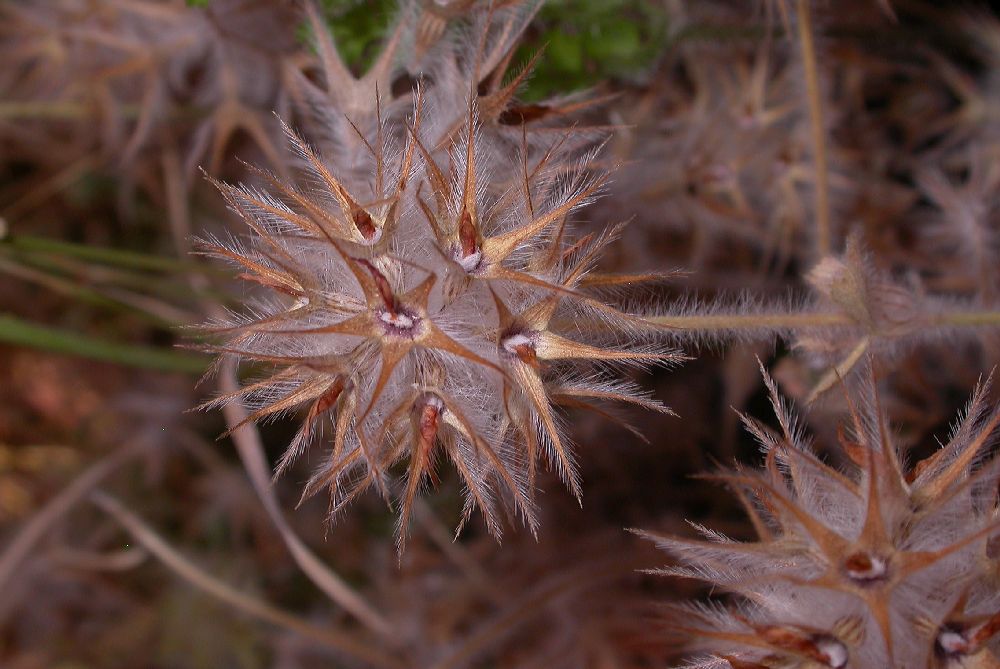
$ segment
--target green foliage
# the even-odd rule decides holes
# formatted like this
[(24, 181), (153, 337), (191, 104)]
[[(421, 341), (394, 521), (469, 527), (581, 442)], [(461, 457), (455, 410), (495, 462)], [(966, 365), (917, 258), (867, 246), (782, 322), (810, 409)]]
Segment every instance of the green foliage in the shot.
[[(668, 23), (666, 10), (654, 0), (551, 0), (543, 5), (518, 52), (518, 60), (523, 62), (540, 49), (546, 51), (521, 96), (528, 101), (596, 85), (609, 78), (628, 79), (640, 76), (646, 71), (665, 44)], [(340, 53), (356, 72), (363, 72), (369, 65), (391, 21), (396, 0), (322, 0), (323, 9)], [(307, 29), (303, 27), (303, 40)]]
[[(377, 52), (378, 46), (392, 20), (394, 10), (398, 3), (394, 0), (321, 0), (321, 6), (339, 51), (346, 62), (357, 72), (365, 71)], [(308, 38), (308, 26), (302, 25), (300, 39), (305, 42), (311, 42)]]
[(610, 78), (629, 79), (642, 76), (662, 49), (667, 33), (667, 13), (660, 4), (649, 0), (550, 0), (541, 9), (520, 51), (523, 58), (543, 47), (545, 52), (522, 97), (532, 100), (596, 85)]

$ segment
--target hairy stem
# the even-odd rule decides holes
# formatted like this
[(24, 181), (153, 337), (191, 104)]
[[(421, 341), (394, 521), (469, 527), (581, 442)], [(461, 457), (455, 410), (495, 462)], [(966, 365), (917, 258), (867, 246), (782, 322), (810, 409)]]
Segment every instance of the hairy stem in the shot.
[[(736, 313), (729, 314), (721, 313), (705, 315), (666, 315), (647, 318), (650, 322), (663, 327), (684, 330), (708, 332), (730, 330), (736, 331), (761, 329), (780, 330), (793, 330), (801, 328), (836, 327), (860, 327), (857, 322), (847, 315), (839, 312), (814, 312), (810, 313), (774, 313), (770, 314)], [(1000, 310), (955, 309), (938, 311), (926, 315), (919, 322), (926, 327), (991, 327), (1000, 326)]]
[(774, 329), (790, 329), (812, 327), (853, 326), (855, 322), (844, 314), (831, 312), (827, 313), (814, 313), (737, 314), (683, 315), (675, 316), (671, 315), (648, 318), (652, 322), (661, 326), (686, 330), (712, 331), (719, 330), (747, 330), (763, 328)]
[(950, 326), (1000, 326), (1000, 311), (984, 310), (956, 310), (942, 312), (934, 315), (929, 319), (931, 324), (935, 325)]

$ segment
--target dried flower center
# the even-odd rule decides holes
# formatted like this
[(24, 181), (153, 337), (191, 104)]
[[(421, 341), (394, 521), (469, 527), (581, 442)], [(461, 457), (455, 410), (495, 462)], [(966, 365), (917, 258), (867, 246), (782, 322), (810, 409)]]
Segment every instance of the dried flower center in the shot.
[(852, 580), (866, 584), (883, 579), (886, 575), (888, 568), (886, 560), (881, 557), (862, 552), (858, 552), (849, 556), (845, 561), (844, 566), (845, 572)]
[(843, 669), (847, 664), (849, 658), (847, 649), (842, 642), (832, 637), (820, 637), (814, 642), (819, 655), (822, 657), (825, 664), (832, 669)]
[(935, 640), (935, 649), (938, 654), (946, 657), (951, 656), (960, 656), (965, 655), (970, 651), (971, 647), (969, 642), (962, 630), (952, 626), (945, 626), (939, 631)]
[[(437, 437), (445, 407), (443, 400), (435, 394), (427, 392), (416, 401), (414, 405), (418, 454), (429, 462)], [(428, 471), (433, 485), (437, 487), (441, 483), (433, 467), (429, 467)]]
[(418, 425), (421, 446), (429, 450), (433, 445), (439, 428), (440, 420), (445, 408), (444, 402), (436, 395), (428, 392), (418, 403), (419, 416)]
[(503, 350), (509, 355), (518, 358), (520, 361), (533, 367), (538, 367), (537, 353), (536, 353), (534, 333), (528, 332), (517, 332), (509, 334), (501, 339), (500, 343)]
[(455, 258), (456, 262), (468, 273), (475, 273), (482, 265), (482, 253), (478, 250), (468, 255), (463, 255), (456, 251)]
[(463, 208), (460, 218), (458, 230), (459, 246), (455, 253), (456, 260), (465, 271), (470, 273), (476, 271), (482, 265), (482, 253), (479, 247), (477, 232), (469, 209)]
[(969, 624), (953, 623), (948, 623), (942, 626), (935, 640), (935, 651), (940, 655), (947, 657), (977, 656), (984, 648), (1000, 631), (1000, 612), (984, 621)]
[(317, 400), (314, 409), (317, 414), (323, 413), (332, 407), (340, 397), (346, 387), (346, 381), (345, 377), (338, 375), (335, 380)]
[(847, 666), (849, 657), (847, 647), (836, 637), (826, 634), (808, 634), (796, 628), (784, 626), (768, 626), (757, 629), (762, 640), (774, 648), (793, 653), (799, 656), (805, 656), (826, 667), (833, 669), (842, 669)]
[(401, 310), (397, 310), (393, 312), (387, 311), (379, 311), (378, 314), (381, 321), (395, 328), (402, 329), (412, 329), (416, 321), (416, 317), (410, 315)]
[(375, 312), (378, 320), (383, 326), (385, 334), (413, 339), (418, 335), (422, 319), (419, 315), (403, 307), (397, 306), (393, 309), (379, 309)]
[(362, 258), (353, 259), (367, 269), (372, 276), (383, 306), (374, 310), (376, 318), (384, 327), (385, 334), (413, 339), (419, 334), (419, 329), (422, 319), (418, 312), (409, 309), (399, 303), (393, 290), (387, 278), (376, 266), (369, 261)]

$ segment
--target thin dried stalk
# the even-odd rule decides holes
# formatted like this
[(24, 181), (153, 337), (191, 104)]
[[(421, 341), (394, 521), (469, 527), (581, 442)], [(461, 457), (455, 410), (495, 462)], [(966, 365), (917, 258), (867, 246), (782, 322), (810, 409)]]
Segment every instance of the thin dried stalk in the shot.
[[(265, 457), (263, 445), (256, 427), (246, 422), (248, 413), (241, 402), (233, 402), (226, 405), (223, 410), (227, 425), (232, 431), (230, 435), (237, 449), (242, 462), (260, 500), (297, 564), (314, 584), (318, 586), (329, 598), (349, 612), (368, 628), (386, 639), (394, 639), (392, 625), (310, 550), (292, 529), (281, 511), (273, 491), (269, 466)], [(236, 393), (240, 387), (236, 378), (236, 361), (230, 358), (223, 363), (220, 375), (220, 389), (224, 394)]]
[(4, 208), (3, 215), (11, 224), (42, 204), (51, 197), (70, 186), (90, 171), (96, 168), (100, 163), (98, 157), (92, 154), (87, 154), (66, 166), (66, 167), (31, 189), (17, 200)]
[(130, 571), (142, 565), (149, 556), (149, 552), (143, 548), (134, 546), (120, 550), (106, 553), (84, 550), (64, 546), (55, 549), (46, 556), (49, 561), (58, 566), (76, 570), (98, 571), (105, 572), (119, 572)]
[(137, 516), (129, 511), (115, 498), (101, 491), (95, 491), (91, 496), (91, 501), (112, 517), (147, 550), (172, 571), (195, 587), (253, 617), (298, 634), (362, 661), (371, 667), (395, 668), (404, 666), (394, 658), (357, 640), (355, 635), (311, 624), (289, 613), (239, 591), (202, 570), (179, 553)]
[(432, 669), (458, 669), (462, 667), (473, 666), (470, 662), (489, 646), (533, 617), (543, 612), (543, 606), (556, 598), (574, 591), (592, 588), (632, 571), (639, 566), (634, 564), (623, 564), (621, 558), (612, 558), (585, 564), (563, 572), (538, 584), (533, 590), (526, 593), (471, 635), (455, 652), (434, 665)]
[(423, 500), (419, 499), (414, 502), (414, 519), (421, 525), (435, 545), (459, 568), (470, 583), (494, 602), (502, 603), (508, 599), (500, 588), (495, 585), (477, 560), (460, 544), (454, 539), (439, 519), (435, 515), (433, 510)]
[(41, 539), (82, 499), (110, 474), (136, 456), (143, 450), (140, 446), (130, 444), (108, 455), (94, 463), (30, 518), (16, 534), (13, 539), (0, 556), (0, 592), (4, 592), (7, 585), (16, 574), (18, 568), (31, 553)]

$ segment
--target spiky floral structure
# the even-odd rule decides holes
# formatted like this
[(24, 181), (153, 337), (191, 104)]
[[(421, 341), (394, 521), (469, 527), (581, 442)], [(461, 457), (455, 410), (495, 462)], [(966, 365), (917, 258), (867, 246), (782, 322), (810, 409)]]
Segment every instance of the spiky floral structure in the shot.
[(894, 447), (873, 383), (867, 386), (859, 406), (851, 405), (852, 422), (840, 441), (847, 466), (843, 471), (821, 460), (800, 433), (770, 379), (765, 376), (781, 429), (777, 433), (746, 417), (743, 421), (763, 447), (767, 462), (762, 470), (737, 469), (714, 476), (732, 488), (750, 517), (759, 539), (754, 542), (739, 542), (699, 526), (705, 540), (650, 535), (682, 564), (665, 572), (704, 581), (736, 595), (733, 605), (703, 604), (676, 607), (672, 630), (691, 638), (698, 657), (691, 666), (722, 669), (817, 669), (821, 668), (980, 669), (1000, 667), (997, 652), (1000, 642), (1000, 562), (995, 541), (1000, 532), (999, 461), (992, 456), (1000, 413), (986, 406), (987, 385), (976, 389), (965, 416), (952, 431), (948, 443), (912, 467), (907, 467)]
[[(208, 243), (209, 252), (234, 262), (249, 279), (272, 293), (217, 329), (231, 337), (218, 351), (274, 366), (273, 372), (217, 402), (243, 398), (254, 408), (251, 421), (305, 407), (305, 421), (276, 468), (280, 474), (316, 440), (330, 448), (305, 488), (304, 496), (330, 488), (331, 515), (370, 486), (401, 499), (400, 543), (416, 493), (426, 479), (436, 480), (435, 460), (447, 458), (455, 465), (467, 491), (464, 519), (478, 505), (491, 532), (499, 535), (498, 501), (509, 502), (534, 529), (533, 490), (537, 461), (544, 456), (578, 498), (581, 491), (577, 469), (556, 406), (616, 400), (664, 411), (631, 383), (607, 373), (613, 368), (652, 365), (673, 359), (673, 354), (644, 340), (645, 322), (599, 299), (600, 291), (645, 278), (596, 275), (591, 268), (614, 233), (574, 238), (570, 217), (597, 194), (605, 179), (592, 149), (594, 133), (576, 129), (552, 130), (548, 119), (570, 111), (562, 102), (518, 108), (512, 98), (523, 73), (506, 85), (503, 77), (517, 37), (538, 3), (505, 3), (483, 10), (469, 9), (460, 31), (427, 46), (398, 24), (368, 74), (356, 79), (342, 62), (320, 19), (311, 12), (326, 87), (297, 78), (322, 153), (288, 129), (304, 175), (298, 187), (261, 172), (269, 190), (218, 184), (227, 201), (253, 231), (249, 239)], [(390, 92), (403, 63), (413, 68), (417, 58), (406, 51), (420, 45), (425, 66), (406, 96)], [(395, 492), (390, 469), (405, 461), (405, 484)]]

